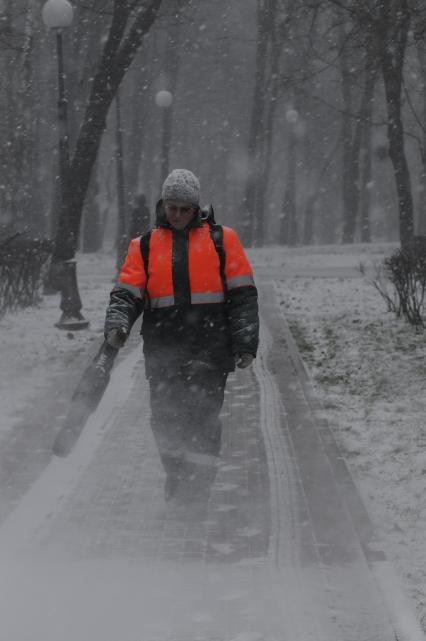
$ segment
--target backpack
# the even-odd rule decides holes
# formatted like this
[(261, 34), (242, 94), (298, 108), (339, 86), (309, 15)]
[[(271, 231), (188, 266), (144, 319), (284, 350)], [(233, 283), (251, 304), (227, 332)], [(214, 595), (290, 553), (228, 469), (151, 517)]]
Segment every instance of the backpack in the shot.
[[(215, 222), (214, 211), (212, 205), (209, 205), (201, 210), (204, 220), (209, 224), (210, 230), (210, 235), (219, 258), (219, 263), (220, 275), (224, 289), (225, 297), (227, 291), (225, 273), (225, 259), (226, 259), (223, 241), (223, 227)], [(145, 272), (148, 280), (149, 253), (150, 249), (150, 241), (152, 230), (142, 236), (140, 240), (140, 249), (144, 264)]]

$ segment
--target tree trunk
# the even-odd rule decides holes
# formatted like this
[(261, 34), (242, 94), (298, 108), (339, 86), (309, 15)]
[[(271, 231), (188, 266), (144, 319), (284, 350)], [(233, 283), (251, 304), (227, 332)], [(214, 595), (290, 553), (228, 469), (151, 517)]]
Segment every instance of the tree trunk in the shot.
[[(4, 120), (2, 124), (1, 166), (2, 186), (0, 193), (1, 197), (0, 210), (6, 213), (6, 221), (16, 223), (16, 210), (14, 194), (17, 183), (15, 172), (15, 165), (16, 143), (14, 138), (16, 113), (15, 108), (15, 73), (16, 65), (13, 58), (13, 51), (8, 50), (7, 47), (4, 53), (4, 68), (1, 77), (3, 88), (2, 95), (4, 102)], [(5, 0), (2, 15), (2, 30), (9, 39), (12, 39), (14, 30), (13, 19), (13, 0)]]
[(284, 39), (276, 39), (275, 28), (276, 0), (269, 2), (265, 9), (263, 33), (268, 42), (269, 56), (266, 55), (264, 74), (264, 86), (265, 92), (263, 97), (264, 109), (263, 130), (258, 140), (257, 177), (258, 175), (254, 203), (254, 219), (253, 223), (254, 241), (257, 246), (263, 246), (265, 235), (265, 199), (267, 194), (272, 161), (274, 119), (278, 102), (278, 94), (280, 78), (279, 65)]
[(280, 242), (293, 247), (297, 242), (297, 236), (296, 195), (296, 171), (297, 159), (296, 138), (292, 127), (290, 125), (288, 137), (287, 160), (288, 164), (287, 169), (286, 185), (284, 197), (281, 225)]
[(258, 168), (256, 186), (254, 197), (253, 210), (254, 211), (252, 230), (253, 235), (252, 240), (256, 246), (261, 247), (264, 245), (265, 226), (265, 198), (267, 190), (270, 170), (271, 170), (272, 148), (273, 138), (272, 136), (274, 115), (276, 104), (275, 100), (268, 105), (268, 111), (265, 122), (264, 134), (259, 142), (259, 147), (257, 155)]
[(401, 84), (398, 89), (393, 82), (389, 78), (385, 81), (388, 110), (388, 126), (389, 154), (393, 165), (398, 197), (400, 242), (403, 247), (411, 241), (414, 233), (414, 224), (412, 192), (410, 174), (405, 152), (404, 143), (404, 131), (401, 113), (401, 99), (400, 90)]
[(381, 6), (380, 35), (382, 43), (381, 52), (382, 50), (381, 61), (387, 105), (389, 153), (393, 166), (398, 198), (400, 243), (403, 248), (410, 243), (414, 234), (414, 224), (412, 192), (410, 174), (404, 147), (404, 131), (402, 119), (402, 102), (401, 98), (404, 62), (410, 19), (409, 7), (406, 0), (400, 0), (396, 7), (385, 2)]
[(83, 216), (82, 251), (85, 253), (97, 253), (102, 247), (103, 236), (101, 216), (98, 200), (98, 194), (99, 188), (97, 172), (95, 170), (92, 175), (88, 190), (87, 196), (84, 207)]
[(40, 189), (36, 179), (39, 168), (37, 142), (37, 130), (40, 117), (39, 113), (34, 113), (34, 104), (38, 104), (37, 88), (34, 79), (34, 31), (37, 14), (39, 10), (38, 3), (34, 0), (28, 0), (24, 27), (25, 39), (24, 46), (22, 51), (20, 68), (21, 74), (18, 93), (20, 93), (20, 105), (15, 105), (15, 110), (18, 116), (21, 112), (19, 132), (21, 141), (17, 171), (17, 185), (15, 185), (15, 196), (19, 210), (27, 228), (38, 235), (42, 235), (44, 223), (41, 218), (42, 206), (40, 195)]
[[(366, 224), (365, 233), (369, 235), (367, 219), (370, 204), (366, 202), (367, 195), (363, 185), (367, 179), (369, 183), (371, 176), (371, 126), (372, 104), (377, 73), (376, 69), (377, 65), (374, 54), (374, 44), (371, 34), (367, 32), (364, 42), (365, 49), (364, 84), (358, 116), (353, 127), (353, 114), (351, 82), (348, 63), (344, 54), (344, 43), (342, 55), (342, 82), (345, 107), (344, 122), (344, 145), (345, 149), (343, 179), (343, 200), (344, 204), (343, 227), (343, 243), (354, 243), (357, 228), (358, 216), (361, 209), (361, 204), (364, 208), (361, 213), (361, 237)], [(363, 140), (367, 145), (366, 152), (370, 147), (369, 160), (363, 154), (362, 171), (366, 173), (361, 178), (361, 151)], [(361, 203), (361, 191), (363, 196), (363, 203)]]
[(418, 211), (417, 234), (426, 236), (426, 45), (423, 39), (418, 38), (416, 43), (418, 60), (422, 76), (422, 88), (421, 92), (422, 96), (422, 125), (420, 151), (422, 166), (419, 182), (420, 182), (420, 194)]
[(354, 111), (352, 91), (353, 78), (351, 74), (351, 66), (346, 49), (347, 34), (343, 31), (341, 39), (341, 47), (342, 51), (340, 61), (344, 110), (342, 117), (343, 168), (342, 179), (343, 223), (343, 232), (342, 237), (343, 243), (354, 243), (355, 233), (359, 204), (359, 155), (361, 140), (361, 128), (362, 124), (359, 117), (353, 128), (353, 115)]
[(372, 170), (372, 124), (374, 91), (376, 74), (370, 71), (369, 75), (373, 77), (367, 78), (368, 88), (366, 85), (365, 98), (365, 108), (363, 116), (362, 149), (363, 149), (362, 160), (361, 177), (360, 182), (361, 186), (360, 203), (361, 233), (361, 242), (366, 243), (371, 242), (371, 231), (370, 220), (371, 198)]
[(267, 49), (268, 45), (265, 26), (265, 0), (257, 0), (257, 34), (256, 65), (254, 87), (248, 143), (248, 175), (245, 194), (242, 205), (242, 221), (241, 238), (244, 244), (251, 245), (253, 241), (253, 235), (254, 212), (256, 204), (256, 195), (259, 177), (259, 169), (261, 138), (264, 131), (264, 113), (265, 79), (267, 60)]
[[(125, 170), (126, 176), (126, 200), (127, 206), (133, 205), (137, 195), (142, 192), (139, 182), (139, 177), (145, 145), (146, 133), (145, 125), (147, 116), (147, 99), (149, 92), (140, 88), (151, 84), (145, 69), (134, 68), (132, 81), (133, 89), (130, 99), (131, 111), (127, 112), (129, 124), (127, 133), (126, 146)], [(149, 58), (149, 51), (146, 56)]]
[(314, 172), (313, 173), (314, 164), (312, 156), (312, 143), (313, 143), (309, 119), (307, 119), (307, 128), (305, 137), (303, 143), (303, 155), (304, 175), (303, 179), (306, 186), (303, 222), (303, 244), (308, 245), (312, 244), (313, 234), (314, 210), (316, 195), (314, 192), (312, 181)]
[(358, 162), (358, 171), (360, 187), (359, 193), (360, 203), (361, 242), (370, 242), (370, 219), (372, 164), (372, 140), (371, 140), (374, 94), (377, 77), (377, 65), (374, 54), (374, 43), (369, 33), (366, 37), (366, 54), (364, 88), (360, 112), (360, 146), (362, 150), (361, 161), (361, 168)]
[(337, 140), (325, 158), (317, 177), (315, 185), (310, 188), (305, 208), (305, 220), (304, 243), (307, 244), (311, 244), (313, 240), (314, 221), (313, 219), (315, 212), (315, 205), (318, 199), (328, 167), (340, 149), (341, 145), (341, 137), (339, 135)]
[(361, 176), (361, 193), (360, 206), (361, 230), (361, 242), (366, 243), (371, 242), (371, 228), (370, 221), (371, 199), (372, 171), (372, 147), (371, 122), (366, 122), (363, 131), (363, 154)]
[(181, 25), (180, 12), (183, 5), (182, 0), (175, 0), (176, 4), (174, 11), (177, 20), (171, 19), (166, 32), (166, 45), (164, 65), (166, 86), (165, 88), (172, 94), (173, 101), (169, 107), (163, 107), (163, 126), (161, 142), (160, 159), (160, 190), (165, 179), (169, 173), (170, 159), (170, 153), (172, 141), (173, 117), (174, 111), (173, 107), (177, 89), (180, 57), (179, 53), (181, 34)]
[(118, 91), (115, 98), (116, 104), (116, 152), (115, 156), (116, 160), (116, 166), (117, 220), (117, 229), (116, 242), (117, 260), (116, 259), (117, 272), (121, 267), (124, 260), (128, 242), (126, 213), (125, 196), (125, 189), (124, 168), (123, 169), (124, 156), (120, 96)]

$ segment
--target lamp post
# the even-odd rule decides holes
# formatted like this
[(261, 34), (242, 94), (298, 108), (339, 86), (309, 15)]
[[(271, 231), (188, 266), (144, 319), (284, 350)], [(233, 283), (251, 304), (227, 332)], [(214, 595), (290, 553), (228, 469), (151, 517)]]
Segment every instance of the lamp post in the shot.
[(126, 229), (125, 194), (124, 171), (123, 162), (124, 157), (123, 148), (123, 136), (121, 114), (121, 104), (119, 91), (118, 90), (115, 98), (116, 108), (116, 160), (117, 192), (118, 215), (117, 224), (117, 235), (116, 239), (117, 253), (116, 267), (119, 272), (126, 254), (126, 251), (129, 240), (126, 233)]
[(161, 144), (160, 178), (160, 190), (163, 183), (169, 172), (169, 160), (172, 129), (172, 116), (173, 94), (169, 91), (164, 89), (157, 92), (155, 100), (157, 106), (163, 109), (162, 137)]
[[(66, 208), (69, 198), (69, 171), (70, 163), (67, 101), (65, 95), (65, 78), (63, 58), (62, 30), (72, 25), (74, 9), (68, 0), (47, 0), (42, 9), (42, 18), (45, 25), (56, 32), (56, 37), (58, 72), (58, 118), (59, 140), (59, 178), (61, 209), (61, 216), (67, 216)], [(80, 311), (82, 306), (77, 286), (76, 271), (76, 260), (52, 261), (51, 278), (53, 284), (61, 293), (61, 306), (62, 314), (60, 320), (55, 324), (58, 328), (68, 330), (76, 330), (88, 328), (89, 322), (85, 320)]]

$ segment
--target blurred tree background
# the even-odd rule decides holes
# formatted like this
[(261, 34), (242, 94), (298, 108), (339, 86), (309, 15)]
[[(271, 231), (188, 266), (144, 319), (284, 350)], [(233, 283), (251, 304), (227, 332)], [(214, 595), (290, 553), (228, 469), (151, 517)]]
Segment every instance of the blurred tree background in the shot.
[[(144, 193), (153, 213), (165, 173), (175, 167), (188, 167), (201, 178), (203, 201), (214, 205), (218, 221), (236, 227), (248, 245), (393, 241), (409, 242), (413, 235), (426, 235), (426, 6), (421, 0), (108, 0), (74, 0), (74, 24), (63, 32), (65, 78), (70, 126), (70, 149), (73, 178), (69, 214), (76, 222), (77, 243), (84, 252), (114, 247), (130, 224), (130, 216), (138, 195)], [(41, 0), (0, 0), (0, 224), (15, 231), (26, 230), (39, 237), (54, 238), (58, 230), (59, 175), (56, 48), (54, 35), (41, 22)], [(172, 93), (172, 104), (160, 99), (162, 90)], [(104, 110), (105, 118), (91, 115), (89, 107)], [(122, 52), (135, 27), (133, 47)], [(142, 27), (134, 25), (143, 11), (147, 12)], [(91, 142), (90, 149), (81, 143), (85, 134)]]

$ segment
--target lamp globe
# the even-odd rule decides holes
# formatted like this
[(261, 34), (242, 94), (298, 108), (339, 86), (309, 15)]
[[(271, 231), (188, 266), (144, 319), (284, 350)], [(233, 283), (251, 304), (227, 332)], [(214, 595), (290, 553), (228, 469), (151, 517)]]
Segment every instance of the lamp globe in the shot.
[(71, 3), (67, 0), (47, 0), (42, 9), (42, 18), (45, 25), (50, 28), (55, 29), (60, 29), (68, 27), (72, 24), (74, 11)]

